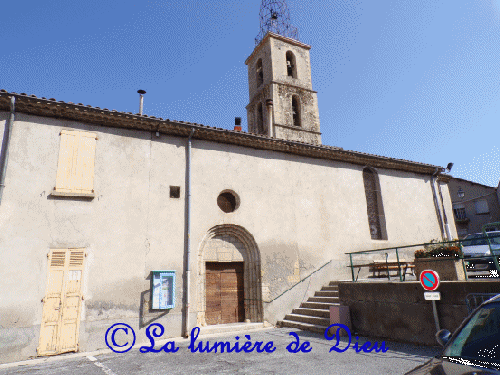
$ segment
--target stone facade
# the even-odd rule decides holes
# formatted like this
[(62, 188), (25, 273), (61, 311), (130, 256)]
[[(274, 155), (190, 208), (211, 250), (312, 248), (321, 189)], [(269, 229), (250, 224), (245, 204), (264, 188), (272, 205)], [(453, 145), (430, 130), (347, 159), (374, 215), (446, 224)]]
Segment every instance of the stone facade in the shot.
[(452, 178), (449, 183), (450, 194), (452, 200), (457, 232), (461, 239), (468, 234), (480, 233), (484, 224), (496, 222), (500, 222), (500, 206), (496, 188), (487, 186), (467, 180), (456, 178)]

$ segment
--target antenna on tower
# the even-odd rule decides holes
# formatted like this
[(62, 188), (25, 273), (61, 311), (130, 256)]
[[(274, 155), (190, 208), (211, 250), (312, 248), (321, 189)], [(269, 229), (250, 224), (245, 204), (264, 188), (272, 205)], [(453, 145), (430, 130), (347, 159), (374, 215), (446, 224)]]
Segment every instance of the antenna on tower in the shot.
[(292, 26), (290, 22), (290, 14), (285, 0), (262, 0), (261, 6), (259, 14), (260, 20), (260, 31), (255, 40), (255, 45), (259, 44), (268, 32), (272, 32), (283, 36), (297, 40), (299, 39), (298, 31), (296, 27)]

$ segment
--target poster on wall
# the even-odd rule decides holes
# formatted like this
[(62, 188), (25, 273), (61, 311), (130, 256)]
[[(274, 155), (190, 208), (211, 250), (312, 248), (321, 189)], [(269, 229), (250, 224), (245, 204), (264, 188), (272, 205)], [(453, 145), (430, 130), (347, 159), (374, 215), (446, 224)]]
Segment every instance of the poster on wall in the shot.
[(154, 310), (160, 310), (171, 309), (175, 307), (175, 271), (152, 271), (151, 284), (151, 295), (152, 301), (151, 308)]

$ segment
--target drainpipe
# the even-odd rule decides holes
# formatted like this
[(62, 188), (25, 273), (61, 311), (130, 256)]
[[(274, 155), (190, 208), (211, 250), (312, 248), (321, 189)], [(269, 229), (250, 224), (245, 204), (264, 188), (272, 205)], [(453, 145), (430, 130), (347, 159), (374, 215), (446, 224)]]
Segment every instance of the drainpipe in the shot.
[(187, 183), (186, 192), (187, 196), (186, 229), (187, 233), (186, 244), (186, 253), (185, 296), (185, 302), (184, 309), (185, 315), (183, 331), (183, 336), (188, 338), (190, 324), (189, 320), (190, 300), (190, 274), (191, 270), (190, 263), (190, 230), (191, 202), (191, 140), (194, 133), (195, 129), (192, 129), (188, 138), (187, 151)]
[(273, 118), (273, 103), (272, 99), (267, 99), (266, 102), (268, 114), (268, 123), (269, 135), (270, 137), (274, 137)]
[(440, 168), (436, 168), (436, 169), (432, 176), (431, 177), (431, 182), (433, 193), (433, 198), (435, 206), (436, 212), (437, 210), (439, 224), (442, 237), (443, 241), (444, 239), (444, 233), (443, 222), (441, 212), (437, 198), (437, 194), (435, 184), (436, 177), (435, 176), (440, 172)]
[(444, 205), (444, 201), (442, 193), (441, 184), (437, 181), (439, 193), (440, 196), (443, 213), (444, 222), (445, 230), (447, 238), (447, 241), (451, 241), (452, 239), (452, 237), (450, 227), (448, 222)]
[(15, 119), (15, 98), (13, 95), (10, 102), (10, 117), (6, 123), (2, 145), (0, 157), (0, 205), (1, 203), (3, 194), (3, 190), (5, 186), (5, 178), (7, 169), (8, 157), (8, 153), (10, 141), (11, 130), (13, 126)]

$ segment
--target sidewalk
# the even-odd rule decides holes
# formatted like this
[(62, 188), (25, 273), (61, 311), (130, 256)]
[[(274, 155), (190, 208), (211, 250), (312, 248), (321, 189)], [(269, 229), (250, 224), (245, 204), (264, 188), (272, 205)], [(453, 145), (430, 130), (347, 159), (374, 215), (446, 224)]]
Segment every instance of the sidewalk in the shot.
[[(173, 340), (179, 349), (176, 353), (140, 353), (137, 346), (127, 353), (119, 354), (106, 350), (90, 353), (80, 353), (33, 360), (19, 363), (0, 366), (0, 374), (100, 374), (115, 375), (132, 374), (265, 374), (402, 374), (423, 363), (430, 357), (438, 353), (438, 348), (423, 347), (386, 341), (385, 346), (390, 349), (386, 352), (357, 353), (352, 347), (356, 340), (354, 336), (351, 347), (342, 353), (328, 352), (337, 340), (327, 341), (323, 335), (291, 329), (281, 329), (271, 328), (258, 331), (199, 337), (196, 342), (209, 342), (211, 347), (215, 341), (228, 341), (233, 347), (237, 341), (242, 345), (250, 336), (252, 344), (259, 340), (265, 343), (272, 341), (276, 350), (271, 353), (253, 351), (249, 353), (213, 353), (192, 353), (189, 348), (190, 340), (181, 338)], [(290, 353), (286, 348), (294, 339), (289, 332), (296, 332), (301, 342), (310, 341), (311, 350), (307, 353)], [(345, 348), (348, 342), (347, 338), (341, 338), (339, 348)], [(359, 338), (360, 345), (365, 342), (367, 338)], [(154, 346), (159, 349), (167, 340)]]

